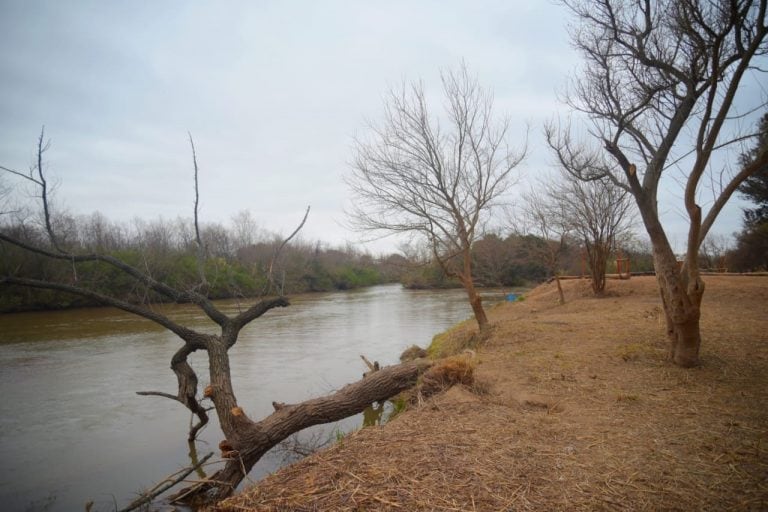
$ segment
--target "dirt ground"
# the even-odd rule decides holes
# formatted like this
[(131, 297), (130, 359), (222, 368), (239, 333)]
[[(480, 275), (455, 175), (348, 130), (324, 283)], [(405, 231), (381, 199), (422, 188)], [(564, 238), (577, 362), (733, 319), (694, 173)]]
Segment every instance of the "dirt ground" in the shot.
[(707, 276), (702, 327), (702, 367), (682, 370), (668, 363), (659, 301), (654, 277), (634, 277), (628, 281), (609, 281), (607, 298), (591, 298), (586, 281), (564, 281), (567, 303), (559, 307), (554, 284), (535, 288), (523, 302), (501, 304), (489, 311), (495, 334), (476, 352), (475, 387), (456, 386), (407, 410), (382, 427), (369, 427), (351, 434), (334, 446), (277, 472), (221, 506), (220, 511), (405, 510), (467, 511), (586, 510), (768, 510), (768, 277)]

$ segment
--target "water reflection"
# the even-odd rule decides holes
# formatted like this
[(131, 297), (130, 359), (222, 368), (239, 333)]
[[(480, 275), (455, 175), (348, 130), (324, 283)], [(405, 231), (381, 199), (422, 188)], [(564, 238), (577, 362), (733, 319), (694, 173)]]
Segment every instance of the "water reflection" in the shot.
[(383, 402), (381, 403), (374, 403), (364, 410), (363, 415), (363, 427), (366, 427), (380, 425), (382, 424), (383, 415), (385, 407)]
[(206, 479), (207, 475), (204, 469), (203, 465), (201, 465), (197, 450), (197, 444), (193, 441), (189, 441), (188, 444), (189, 450), (188, 455), (190, 462), (190, 466), (195, 468), (195, 472), (200, 479)]

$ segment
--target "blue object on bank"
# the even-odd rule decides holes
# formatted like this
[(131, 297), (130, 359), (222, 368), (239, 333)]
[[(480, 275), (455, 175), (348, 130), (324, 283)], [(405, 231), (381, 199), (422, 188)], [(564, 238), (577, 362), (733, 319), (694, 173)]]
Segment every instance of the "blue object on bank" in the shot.
[(517, 295), (513, 293), (510, 293), (506, 295), (506, 300), (510, 302), (513, 302), (517, 300)]

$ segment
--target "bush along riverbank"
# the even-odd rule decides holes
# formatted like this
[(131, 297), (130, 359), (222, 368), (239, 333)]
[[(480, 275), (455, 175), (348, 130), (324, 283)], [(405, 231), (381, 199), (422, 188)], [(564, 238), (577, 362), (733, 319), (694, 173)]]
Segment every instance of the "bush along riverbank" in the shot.
[[(254, 261), (250, 263), (223, 257), (207, 258), (203, 266), (206, 284), (206, 295), (212, 299), (260, 297), (267, 289), (272, 295), (281, 291), (285, 294), (347, 290), (371, 286), (396, 281), (396, 276), (391, 275), (374, 260), (350, 261), (342, 263), (321, 262), (317, 260), (293, 261), (290, 273), (280, 266), (273, 270), (272, 283), (268, 281), (269, 262)], [(166, 299), (149, 289), (138, 288), (115, 269), (103, 263), (79, 264), (76, 273), (67, 261), (38, 261), (34, 257), (19, 266), (15, 274), (20, 277), (45, 275), (49, 280), (67, 283), (89, 284), (94, 291), (112, 296), (131, 303), (160, 303)], [(195, 254), (173, 254), (148, 259), (139, 251), (130, 250), (109, 253), (138, 268), (147, 267), (154, 278), (178, 289), (193, 288), (200, 289), (200, 269)], [(25, 287), (4, 287), (0, 292), (0, 313), (99, 306), (98, 302), (63, 292)], [(8, 260), (3, 265), (11, 265)]]
[(366, 428), (348, 435), (340, 442), (272, 475), (219, 506), (220, 511), (399, 510), (762, 510), (768, 505), (765, 477), (768, 459), (764, 441), (768, 433), (768, 344), (767, 289), (765, 277), (708, 276), (702, 321), (702, 367), (680, 369), (667, 362), (667, 346), (655, 277), (642, 277), (610, 282), (605, 297), (592, 298), (587, 280), (564, 281), (566, 305), (559, 305), (554, 282), (527, 293), (525, 301), (500, 303), (488, 311), (494, 326), (487, 337), (479, 338), (472, 323), (467, 321), (435, 337), (427, 352), (441, 358), (411, 393), (409, 408), (385, 425)]

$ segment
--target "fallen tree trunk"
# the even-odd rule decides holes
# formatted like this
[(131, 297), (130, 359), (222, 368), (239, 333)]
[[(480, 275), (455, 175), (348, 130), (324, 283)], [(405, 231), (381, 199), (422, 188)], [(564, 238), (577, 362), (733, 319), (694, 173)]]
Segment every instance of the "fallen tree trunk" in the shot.
[(373, 402), (381, 402), (413, 386), (420, 375), (433, 364), (428, 360), (421, 359), (382, 368), (357, 382), (347, 385), (331, 395), (313, 399), (297, 404), (273, 404), (276, 410), (273, 414), (257, 422), (241, 420), (238, 439), (227, 446), (233, 448), (225, 454), (228, 460), (225, 466), (209, 478), (184, 489), (171, 497), (171, 502), (197, 506), (214, 503), (231, 495), (242, 480), (263, 455), (280, 442), (293, 434), (311, 426), (337, 421), (361, 412)]

